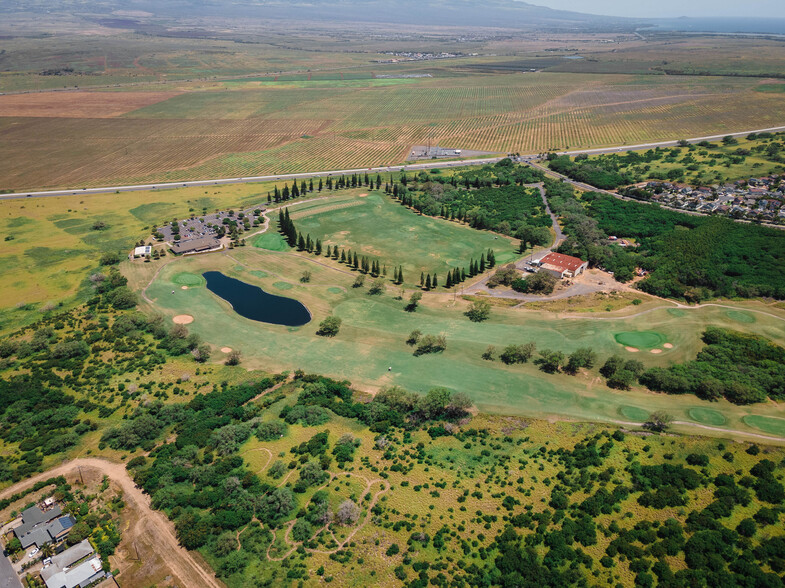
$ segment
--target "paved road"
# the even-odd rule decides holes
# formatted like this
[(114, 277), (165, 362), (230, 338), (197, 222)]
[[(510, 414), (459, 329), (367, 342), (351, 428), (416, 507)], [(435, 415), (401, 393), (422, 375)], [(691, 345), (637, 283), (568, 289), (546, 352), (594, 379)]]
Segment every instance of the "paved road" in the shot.
[[(100, 194), (169, 189), (184, 187), (198, 187), (276, 181), (288, 181), (357, 173), (379, 173), (422, 170), (487, 164), (499, 162), (503, 157), (473, 159), (449, 162), (441, 161), (414, 164), (303, 173), (231, 178), (222, 178), (182, 182), (103, 187), (96, 188), (22, 192), (0, 195), (0, 199), (16, 199), (21, 198), (66, 196), (84, 194)], [(613, 153), (623, 151), (677, 146), (680, 140), (593, 149), (559, 152), (568, 155)], [(685, 139), (691, 143), (721, 139), (726, 136), (741, 137), (753, 133), (785, 131), (785, 126)], [(531, 162), (540, 158), (540, 154), (530, 154), (520, 157), (525, 162)], [(598, 191), (595, 187), (586, 186), (586, 189)]]

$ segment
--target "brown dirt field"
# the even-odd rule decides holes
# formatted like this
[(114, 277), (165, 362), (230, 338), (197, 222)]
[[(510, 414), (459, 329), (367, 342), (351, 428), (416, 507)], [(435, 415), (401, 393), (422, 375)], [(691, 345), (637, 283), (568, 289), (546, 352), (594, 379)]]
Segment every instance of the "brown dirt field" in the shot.
[(173, 318), (173, 322), (176, 324), (186, 325), (192, 323), (195, 319), (190, 315), (178, 315)]
[(176, 92), (46, 92), (37, 94), (25, 94), (0, 96), (0, 116), (9, 117), (89, 118), (113, 118), (143, 107), (162, 102), (180, 94)]
[(49, 477), (63, 475), (73, 484), (79, 481), (79, 467), (86, 484), (105, 475), (122, 491), (126, 506), (121, 515), (121, 526), (122, 540), (115, 555), (110, 558), (111, 567), (121, 569), (117, 580), (121, 586), (140, 586), (161, 585), (196, 586), (210, 588), (224, 588), (224, 584), (215, 578), (214, 573), (198, 554), (190, 552), (181, 547), (177, 541), (172, 523), (160, 512), (152, 510), (149, 497), (135, 485), (123, 465), (98, 458), (81, 458), (63, 464), (0, 491), (0, 500)]

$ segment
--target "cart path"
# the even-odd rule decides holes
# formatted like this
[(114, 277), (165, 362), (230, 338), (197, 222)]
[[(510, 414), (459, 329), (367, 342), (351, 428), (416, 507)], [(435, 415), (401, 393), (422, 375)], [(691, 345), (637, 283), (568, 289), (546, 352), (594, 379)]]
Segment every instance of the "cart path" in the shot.
[(163, 513), (152, 509), (150, 497), (134, 484), (124, 465), (99, 458), (79, 458), (64, 463), (0, 491), (0, 500), (22, 490), (31, 487), (37, 482), (53, 477), (71, 473), (81, 467), (98, 470), (120, 486), (126, 500), (131, 500), (142, 511), (145, 520), (149, 522), (156, 531), (161, 552), (172, 554), (165, 560), (172, 571), (186, 586), (197, 586), (209, 588), (225, 588), (225, 584), (217, 580), (213, 571), (202, 567), (193, 555), (179, 544), (172, 524)]

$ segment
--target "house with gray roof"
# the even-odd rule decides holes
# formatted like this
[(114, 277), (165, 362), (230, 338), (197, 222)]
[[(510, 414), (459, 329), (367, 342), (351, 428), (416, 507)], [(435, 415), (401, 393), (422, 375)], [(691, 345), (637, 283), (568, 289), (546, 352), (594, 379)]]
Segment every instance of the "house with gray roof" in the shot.
[(52, 563), (41, 571), (41, 576), (48, 588), (73, 588), (86, 586), (105, 576), (101, 564), (100, 557), (94, 556), (94, 550), (89, 541), (86, 539), (61, 553), (52, 557)]
[(23, 524), (14, 529), (14, 533), (24, 548), (34, 545), (39, 548), (45, 544), (59, 541), (67, 536), (76, 521), (71, 515), (61, 516), (62, 512), (59, 506), (47, 511), (43, 511), (36, 506), (25, 510), (22, 514)]

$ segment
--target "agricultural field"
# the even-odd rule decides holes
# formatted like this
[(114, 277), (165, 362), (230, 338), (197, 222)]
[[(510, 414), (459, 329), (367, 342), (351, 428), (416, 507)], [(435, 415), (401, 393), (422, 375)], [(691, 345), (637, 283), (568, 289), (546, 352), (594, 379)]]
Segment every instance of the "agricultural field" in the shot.
[[(447, 147), (496, 153), (538, 153), (553, 149), (574, 149), (628, 144), (763, 128), (781, 124), (781, 94), (756, 91), (763, 82), (749, 78), (612, 75), (553, 73), (474, 73), (407, 80), (353, 79), (274, 80), (188, 83), (105, 89), (113, 96), (92, 111), (79, 105), (83, 92), (61, 92), (20, 105), (16, 95), (0, 96), (0, 154), (7, 163), (0, 178), (0, 189), (75, 187), (340, 169), (396, 164), (405, 161), (411, 147), (429, 142)], [(140, 105), (139, 91), (143, 91), (149, 106)]]

